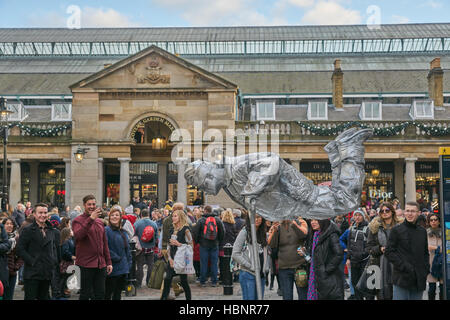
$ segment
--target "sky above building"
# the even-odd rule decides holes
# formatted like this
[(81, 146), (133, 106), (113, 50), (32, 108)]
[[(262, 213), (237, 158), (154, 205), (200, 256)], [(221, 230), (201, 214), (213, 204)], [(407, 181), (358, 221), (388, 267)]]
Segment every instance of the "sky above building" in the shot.
[(450, 0), (282, 0), (134, 0), (124, 1), (110, 0), (106, 1), (92, 0), (39, 0), (0, 0), (0, 11), (2, 15), (0, 27), (5, 28), (49, 27), (54, 28), (130, 27), (174, 27), (207, 26), (246, 26), (295, 25), (327, 25), (360, 24), (376, 25), (398, 23), (430, 23), (449, 22)]

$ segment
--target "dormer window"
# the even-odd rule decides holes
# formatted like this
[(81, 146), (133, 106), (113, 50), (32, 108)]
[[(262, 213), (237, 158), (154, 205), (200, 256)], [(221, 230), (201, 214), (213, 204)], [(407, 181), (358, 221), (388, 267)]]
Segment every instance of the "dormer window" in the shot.
[(20, 102), (16, 102), (18, 103), (7, 103), (7, 106), (8, 110), (12, 111), (8, 118), (9, 121), (21, 121), (25, 118), (26, 114), (26, 112), (22, 103)]
[(363, 101), (361, 105), (361, 107), (359, 115), (361, 120), (382, 120), (382, 105), (381, 101)]
[(257, 120), (275, 120), (275, 101), (259, 101), (256, 103), (257, 109), (256, 107), (257, 116)]
[(433, 100), (414, 100), (411, 106), (410, 113), (411, 118), (414, 119), (434, 119), (434, 104)]
[(72, 104), (70, 103), (56, 103), (52, 104), (52, 118), (51, 116), (52, 121), (70, 121), (71, 119), (71, 110)]
[(327, 120), (327, 110), (328, 108), (326, 99), (322, 101), (309, 101), (308, 104), (308, 110), (307, 112), (308, 120)]

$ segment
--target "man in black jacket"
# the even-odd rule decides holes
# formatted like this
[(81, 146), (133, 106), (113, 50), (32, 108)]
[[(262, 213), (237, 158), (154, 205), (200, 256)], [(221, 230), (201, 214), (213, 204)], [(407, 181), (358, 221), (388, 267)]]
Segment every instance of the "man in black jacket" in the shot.
[(24, 269), (24, 282), (25, 300), (49, 300), (49, 289), (53, 271), (59, 263), (61, 259), (60, 248), (60, 233), (58, 229), (54, 228), (48, 220), (48, 208), (46, 204), (40, 203), (35, 205), (34, 216), (35, 218), (33, 223), (25, 227), (22, 232), (17, 245), (17, 254), (25, 260)]
[[(204, 287), (208, 270), (208, 261), (210, 261), (211, 269), (211, 284), (214, 288), (217, 284), (217, 283), (219, 244), (223, 240), (224, 234), (224, 227), (221, 220), (214, 216), (211, 206), (206, 206), (204, 209), (204, 214), (202, 218), (200, 218), (195, 227), (193, 233), (195, 242), (200, 244), (200, 285)], [(214, 240), (209, 240), (205, 234), (214, 222), (206, 224), (208, 223), (206, 222), (212, 220), (208, 218), (213, 218), (215, 221), (215, 227), (216, 235)]]
[(385, 256), (393, 265), (392, 282), (393, 280), (393, 300), (422, 300), (424, 291), (426, 287), (426, 280), (430, 269), (429, 258), (427, 234), (425, 229), (416, 222), (420, 214), (420, 208), (418, 203), (414, 202), (407, 202), (404, 212), (405, 218), (404, 222), (392, 228), (385, 250)]

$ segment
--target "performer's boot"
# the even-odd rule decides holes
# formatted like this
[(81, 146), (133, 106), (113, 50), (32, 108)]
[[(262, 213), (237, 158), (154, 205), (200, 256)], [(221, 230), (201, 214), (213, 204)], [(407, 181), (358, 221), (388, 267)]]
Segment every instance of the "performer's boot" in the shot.
[(364, 164), (364, 148), (363, 143), (369, 138), (373, 135), (373, 129), (367, 128), (368, 129), (357, 130), (353, 130), (350, 132), (343, 132), (348, 134), (338, 136), (335, 140), (338, 147), (341, 162), (348, 161), (354, 162), (356, 164)]
[(360, 130), (353, 130), (335, 140), (338, 147), (341, 163), (339, 177), (334, 183), (341, 192), (337, 192), (335, 196), (339, 203), (346, 203), (348, 207), (356, 208), (360, 206), (361, 195), (360, 193), (365, 179), (364, 160), (364, 142), (373, 135), (373, 129), (364, 129)]
[(352, 128), (343, 132), (335, 138), (336, 139), (331, 141), (323, 148), (328, 154), (329, 160), (331, 165), (332, 173), (332, 188), (335, 184), (339, 180), (341, 164), (341, 159), (338, 147), (338, 142), (343, 140), (352, 135), (358, 130), (356, 128)]

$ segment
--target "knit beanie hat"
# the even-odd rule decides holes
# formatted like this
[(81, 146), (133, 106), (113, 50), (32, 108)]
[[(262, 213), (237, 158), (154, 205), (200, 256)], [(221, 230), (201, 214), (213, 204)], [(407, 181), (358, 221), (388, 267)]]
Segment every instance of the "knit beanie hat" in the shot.
[(58, 227), (61, 222), (61, 220), (59, 216), (57, 215), (52, 215), (49, 220), (49, 221), (52, 225), (54, 227)]
[(124, 211), (125, 211), (125, 214), (133, 214), (133, 207), (132, 205), (128, 205), (130, 206), (126, 207)]
[(356, 209), (353, 213), (353, 216), (358, 213), (362, 215), (363, 219), (366, 220), (366, 217), (364, 211), (360, 208)]

